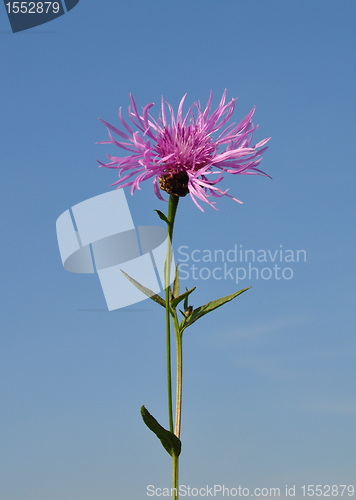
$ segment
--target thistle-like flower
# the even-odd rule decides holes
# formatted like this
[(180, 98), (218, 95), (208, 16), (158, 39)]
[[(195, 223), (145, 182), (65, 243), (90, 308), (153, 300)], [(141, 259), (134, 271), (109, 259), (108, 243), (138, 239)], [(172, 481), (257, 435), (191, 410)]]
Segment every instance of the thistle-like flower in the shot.
[[(185, 96), (181, 99), (176, 118), (171, 105), (167, 103), (170, 116), (170, 124), (167, 119), (164, 102), (162, 96), (161, 111), (157, 121), (148, 113), (153, 103), (146, 105), (140, 115), (132, 95), (130, 95), (131, 105), (128, 110), (129, 117), (138, 131), (134, 131), (122, 118), (121, 107), (119, 111), (119, 119), (126, 132), (120, 130), (101, 119), (107, 127), (110, 140), (98, 142), (101, 144), (113, 144), (133, 154), (123, 157), (108, 156), (110, 163), (104, 164), (98, 160), (100, 166), (119, 169), (119, 180), (113, 184), (119, 188), (131, 186), (131, 193), (140, 188), (140, 183), (152, 177), (154, 190), (158, 198), (165, 201), (161, 194), (160, 189), (171, 195), (182, 197), (189, 193), (195, 204), (203, 211), (196, 198), (214, 207), (215, 202), (208, 201), (208, 196), (218, 197), (227, 196), (240, 203), (243, 203), (215, 186), (223, 179), (223, 173), (250, 175), (268, 175), (257, 168), (267, 147), (262, 148), (270, 138), (265, 139), (251, 147), (253, 132), (259, 127), (252, 124), (252, 118), (255, 108), (237, 125), (233, 123), (226, 127), (217, 138), (213, 140), (213, 135), (229, 121), (234, 111), (235, 98), (225, 104), (226, 90), (217, 109), (210, 114), (212, 99), (212, 92), (206, 107), (202, 112), (199, 102), (194, 102), (183, 119), (182, 112)], [(111, 135), (113, 133), (128, 142), (119, 142)], [(225, 149), (219, 151), (225, 144)]]

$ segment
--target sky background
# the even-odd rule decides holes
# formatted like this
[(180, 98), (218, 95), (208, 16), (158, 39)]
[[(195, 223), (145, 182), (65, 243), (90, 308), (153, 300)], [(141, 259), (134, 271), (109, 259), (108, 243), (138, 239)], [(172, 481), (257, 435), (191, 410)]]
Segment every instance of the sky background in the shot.
[[(116, 171), (97, 168), (96, 158), (104, 161), (108, 146), (94, 144), (108, 137), (99, 117), (119, 127), (117, 111), (121, 105), (126, 116), (131, 91), (140, 109), (149, 102), (156, 102), (151, 114), (157, 114), (161, 95), (176, 108), (185, 92), (187, 105), (199, 99), (204, 106), (212, 89), (216, 106), (227, 87), (227, 99), (238, 97), (233, 120), (239, 121), (256, 105), (254, 123), (260, 124), (253, 141), (272, 137), (260, 167), (272, 177), (226, 176), (221, 186), (243, 202), (242, 206), (227, 198), (218, 201), (219, 212), (206, 205), (202, 214), (188, 197), (181, 200), (176, 221), (174, 249), (184, 246), (190, 260), (192, 250), (254, 249), (306, 251), (306, 262), (278, 262), (279, 267), (291, 267), (293, 279), (214, 280), (188, 277), (181, 286), (198, 286), (192, 300), (194, 307), (252, 284), (252, 289), (186, 330), (183, 340), (184, 372), (180, 483), (194, 487), (217, 484), (229, 487), (281, 487), (296, 485), (296, 496), (301, 496), (300, 485), (355, 484), (356, 457), (355, 310), (355, 42), (356, 4), (350, 1), (260, 0), (181, 1), (133, 0), (129, 2), (82, 0), (71, 12), (47, 24), (13, 35), (4, 7), (0, 9), (0, 83), (1, 243), (0, 456), (0, 500), (140, 500), (146, 497), (146, 486), (171, 487), (171, 461), (157, 439), (142, 423), (139, 408), (144, 403), (162, 425), (168, 426), (165, 372), (165, 327), (163, 310), (150, 300), (108, 313), (97, 275), (71, 274), (62, 268), (54, 225), (60, 214), (77, 203), (106, 192), (117, 179)], [(135, 225), (164, 225), (152, 210), (167, 211), (167, 205), (155, 198), (150, 180), (132, 197), (126, 194)], [(195, 265), (212, 270), (222, 262)], [(275, 263), (255, 263), (260, 270)], [(232, 263), (232, 267), (246, 267), (248, 263)]]

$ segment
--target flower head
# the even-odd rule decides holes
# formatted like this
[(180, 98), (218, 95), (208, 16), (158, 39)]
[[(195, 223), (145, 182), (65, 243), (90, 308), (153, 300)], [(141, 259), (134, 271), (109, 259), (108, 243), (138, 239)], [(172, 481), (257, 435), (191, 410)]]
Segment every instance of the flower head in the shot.
[[(252, 118), (255, 108), (237, 125), (233, 123), (222, 130), (219, 136), (214, 140), (213, 135), (227, 124), (233, 114), (236, 98), (225, 104), (226, 90), (217, 109), (210, 114), (212, 99), (212, 92), (206, 107), (202, 112), (199, 101), (192, 104), (184, 118), (181, 112), (186, 95), (181, 99), (176, 117), (171, 105), (167, 103), (170, 117), (170, 122), (167, 118), (164, 102), (162, 96), (161, 111), (157, 121), (148, 113), (153, 103), (144, 106), (141, 116), (132, 95), (128, 113), (136, 132), (123, 119), (120, 107), (119, 119), (126, 132), (122, 131), (102, 120), (107, 127), (110, 140), (100, 142), (99, 144), (113, 144), (124, 150), (129, 151), (130, 155), (123, 157), (108, 156), (110, 162), (106, 164), (99, 161), (100, 166), (119, 169), (119, 180), (113, 184), (119, 188), (130, 186), (132, 194), (136, 188), (140, 189), (140, 183), (152, 177), (156, 196), (164, 201), (160, 189), (174, 196), (185, 196), (189, 193), (195, 204), (202, 210), (196, 198), (209, 204), (214, 208), (214, 203), (208, 200), (208, 196), (218, 197), (227, 196), (240, 203), (241, 202), (215, 186), (223, 179), (223, 173), (250, 175), (268, 175), (257, 168), (267, 147), (261, 148), (268, 142), (268, 138), (251, 147), (253, 132), (259, 127), (252, 124)], [(124, 140), (119, 142), (113, 137), (112, 132)], [(225, 149), (220, 150), (225, 144)]]

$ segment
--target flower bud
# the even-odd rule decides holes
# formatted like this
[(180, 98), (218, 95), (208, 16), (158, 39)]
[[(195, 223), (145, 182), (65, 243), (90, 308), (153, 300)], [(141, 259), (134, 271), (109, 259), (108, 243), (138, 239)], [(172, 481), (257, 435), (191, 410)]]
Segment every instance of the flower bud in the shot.
[(185, 312), (185, 316), (187, 317), (191, 314), (193, 310), (193, 306), (188, 306), (188, 307)]

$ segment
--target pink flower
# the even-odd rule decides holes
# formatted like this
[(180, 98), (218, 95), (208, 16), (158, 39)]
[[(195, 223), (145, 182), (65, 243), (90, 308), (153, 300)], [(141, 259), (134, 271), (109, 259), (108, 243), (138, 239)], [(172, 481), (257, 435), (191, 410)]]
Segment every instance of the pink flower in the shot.
[[(184, 196), (189, 193), (195, 204), (202, 210), (196, 199), (203, 201), (214, 207), (215, 202), (208, 201), (208, 196), (218, 197), (227, 196), (240, 203), (243, 203), (215, 186), (223, 179), (223, 173), (268, 176), (257, 168), (267, 147), (262, 148), (270, 138), (266, 139), (251, 147), (253, 133), (259, 126), (253, 126), (252, 119), (255, 108), (237, 125), (233, 123), (226, 127), (217, 138), (213, 140), (213, 135), (228, 123), (233, 113), (236, 99), (232, 99), (229, 103), (225, 104), (226, 90), (218, 107), (209, 116), (212, 100), (212, 92), (206, 107), (202, 112), (199, 102), (194, 102), (183, 119), (182, 111), (185, 95), (180, 101), (176, 118), (171, 105), (167, 103), (170, 117), (170, 124), (167, 119), (164, 103), (162, 96), (161, 111), (157, 121), (148, 113), (153, 103), (146, 105), (140, 115), (132, 95), (128, 113), (136, 131), (123, 120), (120, 107), (119, 119), (126, 132), (122, 131), (102, 120), (107, 127), (110, 140), (98, 142), (101, 144), (113, 144), (131, 153), (124, 157), (107, 156), (111, 162), (104, 164), (98, 160), (102, 167), (119, 169), (119, 180), (113, 184), (119, 188), (131, 186), (131, 193), (140, 188), (141, 182), (153, 177), (154, 190), (159, 199), (164, 200), (159, 189), (176, 196)], [(112, 132), (124, 140), (120, 142), (113, 137)], [(224, 144), (226, 149), (219, 150)]]

